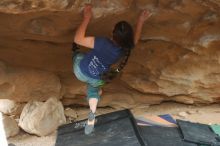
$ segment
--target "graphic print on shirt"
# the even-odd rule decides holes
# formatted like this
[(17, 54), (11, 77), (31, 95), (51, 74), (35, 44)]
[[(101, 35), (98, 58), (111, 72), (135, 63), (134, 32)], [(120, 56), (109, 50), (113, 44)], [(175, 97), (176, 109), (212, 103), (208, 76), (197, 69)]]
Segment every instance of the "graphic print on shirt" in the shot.
[(100, 72), (98, 69), (100, 66), (104, 71), (106, 68), (101, 62), (98, 58), (97, 56), (94, 56), (91, 60), (88, 66), (89, 71), (93, 76), (97, 76), (101, 73)]

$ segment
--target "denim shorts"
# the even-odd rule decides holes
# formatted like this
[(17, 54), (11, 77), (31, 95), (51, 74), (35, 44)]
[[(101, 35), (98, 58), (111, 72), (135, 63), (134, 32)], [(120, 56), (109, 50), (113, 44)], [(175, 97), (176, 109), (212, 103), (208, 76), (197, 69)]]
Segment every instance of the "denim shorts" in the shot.
[(94, 79), (87, 76), (81, 72), (80, 65), (80, 61), (83, 59), (84, 55), (83, 53), (79, 53), (77, 54), (73, 57), (73, 71), (78, 80), (79, 80), (83, 82), (87, 83), (87, 99), (89, 100), (91, 98), (97, 98), (99, 101), (100, 97), (99, 92), (101, 88), (101, 86), (105, 85), (103, 80)]

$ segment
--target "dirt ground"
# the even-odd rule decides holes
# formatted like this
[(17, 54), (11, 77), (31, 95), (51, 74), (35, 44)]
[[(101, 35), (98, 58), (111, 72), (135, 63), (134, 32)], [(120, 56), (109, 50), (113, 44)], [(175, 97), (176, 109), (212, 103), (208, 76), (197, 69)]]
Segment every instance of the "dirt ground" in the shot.
[[(220, 124), (220, 104), (206, 105), (195, 106), (176, 103), (171, 102), (167, 102), (159, 105), (145, 106), (147, 105), (140, 106), (133, 109), (131, 109), (132, 113), (136, 116), (144, 114), (150, 114), (154, 115), (165, 114), (171, 114), (175, 119), (179, 119), (188, 120), (194, 122), (196, 122), (208, 124), (213, 124), (217, 123)], [(13, 143), (17, 146), (54, 146), (56, 138), (56, 132), (55, 132), (48, 136), (44, 137), (39, 137), (32, 135), (30, 135), (22, 131), (21, 130), (20, 134), (14, 137), (8, 139), (9, 143)], [(73, 108), (78, 114), (78, 118), (75, 120), (80, 120), (86, 118), (87, 113), (88, 109), (86, 108)], [(117, 110), (119, 109), (103, 108), (99, 108), (97, 112), (98, 116), (100, 114), (106, 113)]]

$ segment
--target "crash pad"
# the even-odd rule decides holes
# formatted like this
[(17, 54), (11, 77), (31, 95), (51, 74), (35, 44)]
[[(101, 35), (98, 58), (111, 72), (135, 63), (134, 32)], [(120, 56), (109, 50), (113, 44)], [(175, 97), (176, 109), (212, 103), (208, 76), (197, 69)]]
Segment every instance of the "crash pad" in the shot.
[(129, 110), (121, 110), (123, 111), (119, 111), (103, 115), (98, 116), (96, 117), (97, 121), (96, 125), (95, 126), (95, 132), (94, 132), (90, 135), (85, 135), (84, 132), (84, 128), (86, 120), (84, 120), (66, 125), (59, 127), (58, 130), (57, 138), (55, 146), (140, 146), (144, 145), (144, 144), (137, 130), (137, 126), (133, 117), (133, 116)]

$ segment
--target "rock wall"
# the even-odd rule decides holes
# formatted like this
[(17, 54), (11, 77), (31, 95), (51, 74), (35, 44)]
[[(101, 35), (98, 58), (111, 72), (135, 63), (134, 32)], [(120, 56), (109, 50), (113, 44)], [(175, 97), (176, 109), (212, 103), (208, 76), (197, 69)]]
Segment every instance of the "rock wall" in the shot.
[[(171, 100), (189, 104), (200, 103), (212, 103), (220, 101), (220, 51), (219, 47), (220, 43), (220, 2), (217, 0), (110, 0), (92, 0), (94, 17), (88, 28), (88, 34), (98, 36), (110, 36), (112, 28), (117, 21), (122, 20), (126, 20), (134, 26), (140, 10), (147, 8), (153, 12), (153, 16), (145, 23), (140, 43), (135, 48), (124, 71), (118, 79), (104, 88), (104, 92), (103, 99), (101, 103), (102, 106), (119, 106), (126, 107), (144, 104), (152, 104), (159, 103), (163, 101)], [(71, 72), (72, 68), (71, 55), (71, 44), (73, 40), (74, 32), (82, 19), (81, 11), (86, 0), (41, 0), (37, 1), (31, 0), (1, 0), (0, 5), (0, 59), (7, 64), (0, 67), (0, 86), (1, 94), (0, 98), (5, 98), (14, 99), (20, 102), (26, 102), (33, 98), (44, 101), (50, 97), (63, 98), (63, 104), (82, 103), (86, 103), (82, 97), (85, 93), (85, 85), (77, 81)], [(3, 71), (7, 65), (13, 68), (26, 68), (19, 72), (15, 69), (10, 72)], [(33, 90), (37, 86), (39, 90)]]

